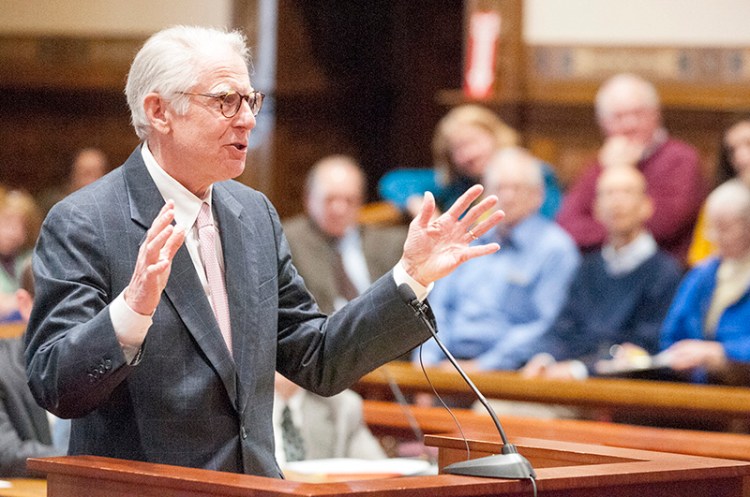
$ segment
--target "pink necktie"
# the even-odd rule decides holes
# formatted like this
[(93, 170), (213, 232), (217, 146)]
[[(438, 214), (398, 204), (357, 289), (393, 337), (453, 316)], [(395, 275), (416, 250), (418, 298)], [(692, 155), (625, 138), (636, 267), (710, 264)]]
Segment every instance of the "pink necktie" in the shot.
[(198, 237), (200, 254), (204, 267), (208, 283), (210, 300), (223, 337), (231, 355), (232, 349), (231, 327), (227, 292), (223, 272), (219, 263), (216, 245), (216, 231), (211, 214), (209, 204), (203, 202), (196, 221), (198, 229)]

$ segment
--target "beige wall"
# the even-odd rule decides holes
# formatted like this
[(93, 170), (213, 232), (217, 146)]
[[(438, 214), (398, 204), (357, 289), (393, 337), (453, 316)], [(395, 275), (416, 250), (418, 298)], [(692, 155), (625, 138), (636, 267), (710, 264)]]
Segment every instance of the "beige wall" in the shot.
[(524, 38), (527, 43), (533, 45), (577, 45), (674, 46), (733, 47), (750, 45), (750, 30), (747, 23), (750, 18), (750, 1), (746, 0), (524, 0)]
[(233, 0), (15, 0), (0, 0), (0, 34), (110, 36), (145, 36), (171, 24), (194, 24), (220, 26), (230, 25)]

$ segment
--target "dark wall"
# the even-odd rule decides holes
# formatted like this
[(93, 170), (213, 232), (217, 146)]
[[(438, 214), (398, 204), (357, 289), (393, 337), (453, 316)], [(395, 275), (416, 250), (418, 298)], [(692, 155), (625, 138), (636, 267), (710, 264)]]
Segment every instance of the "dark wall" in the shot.
[[(277, 162), (280, 168), (299, 175), (284, 174), (278, 177), (285, 185), (277, 185), (279, 189), (300, 193), (304, 171), (316, 160), (329, 153), (349, 153), (358, 158), (367, 170), (371, 194), (381, 175), (391, 168), (429, 166), (432, 129), (445, 110), (436, 100), (438, 90), (460, 86), (462, 49), (462, 2), (454, 0), (437, 2), (384, 0), (376, 2), (354, 2), (342, 0), (323, 0), (314, 2), (280, 2), (287, 10), (281, 12), (279, 40), (279, 73)], [(301, 152), (285, 158), (287, 150), (299, 148), (291, 140), (306, 144)], [(286, 215), (302, 208), (298, 201), (292, 206), (279, 206)], [(290, 47), (283, 41), (289, 37), (302, 37), (302, 42)], [(304, 83), (304, 68), (319, 75)], [(311, 61), (300, 61), (301, 54), (307, 53), (314, 61), (310, 70)], [(287, 160), (299, 161), (288, 165)]]
[[(444, 111), (434, 98), (438, 90), (460, 85), (462, 2), (457, 0), (425, 1), (378, 0), (374, 1), (329, 0), (305, 1), (279, 0), (278, 59), (276, 101), (277, 119), (272, 138), (273, 154), (262, 164), (250, 164), (269, 173), (272, 180), (262, 183), (283, 217), (300, 211), (302, 186), (305, 173), (315, 160), (330, 153), (349, 153), (360, 159), (368, 174), (372, 192), (379, 176), (392, 167), (429, 166), (432, 128)], [(0, 40), (0, 183), (37, 193), (62, 181), (74, 152), (84, 146), (100, 146), (110, 157), (114, 166), (124, 161), (138, 141), (130, 124), (123, 89), (129, 64), (143, 40), (106, 38), (64, 39), (20, 37)], [(244, 180), (254, 182), (252, 173)]]

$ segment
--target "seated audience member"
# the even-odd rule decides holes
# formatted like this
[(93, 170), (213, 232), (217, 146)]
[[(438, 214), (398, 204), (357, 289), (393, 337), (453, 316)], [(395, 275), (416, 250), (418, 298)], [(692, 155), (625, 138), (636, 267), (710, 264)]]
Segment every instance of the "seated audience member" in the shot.
[(353, 158), (342, 155), (332, 155), (319, 160), (309, 172), (305, 190), (305, 214), (294, 217), (284, 222), (284, 228), (296, 267), (323, 312), (331, 313), (368, 288), (372, 282), (390, 270), (400, 260), (406, 235), (405, 227), (383, 227), (358, 225), (358, 216), (365, 193), (365, 175)]
[(646, 193), (646, 180), (637, 169), (630, 167), (606, 169), (598, 178), (594, 213), (597, 219), (607, 230), (607, 239), (602, 249), (586, 254), (571, 286), (566, 304), (550, 331), (544, 335), (539, 344), (540, 354), (534, 356), (522, 370), (527, 376), (542, 376), (558, 378), (582, 378), (589, 375), (596, 360), (607, 357), (612, 345), (628, 342), (638, 345), (650, 353), (655, 353), (659, 346), (659, 331), (682, 274), (680, 265), (674, 258), (659, 248), (645, 225), (653, 213), (653, 204)]
[(322, 397), (303, 389), (280, 374), (276, 372), (273, 420), (277, 462), (283, 467), (286, 463), (300, 460), (338, 458), (379, 459), (387, 457), (385, 451), (364, 422), (362, 408), (362, 398), (355, 392), (347, 390), (331, 397)]
[[(716, 186), (736, 176), (750, 187), (750, 117), (735, 122), (725, 133), (722, 142), (720, 158), (715, 176)], [(705, 206), (698, 217), (688, 255), (688, 265), (693, 266), (715, 252), (715, 246), (706, 236)]]
[(105, 153), (99, 149), (88, 147), (82, 149), (77, 152), (71, 164), (66, 183), (60, 187), (52, 188), (42, 193), (39, 200), (39, 204), (45, 213), (56, 203), (69, 194), (93, 182), (103, 176), (109, 169), (109, 162)]
[[(434, 169), (398, 169), (390, 172), (382, 177), (377, 188), (381, 197), (396, 204), (402, 211), (406, 211), (412, 218), (418, 210), (424, 192), (431, 191), (435, 196), (439, 209), (443, 211), (471, 186), (481, 180), (488, 161), (494, 152), (505, 147), (519, 145), (519, 135), (488, 108), (472, 104), (455, 107), (439, 121), (434, 132), (432, 146)], [(551, 219), (558, 210), (562, 195), (556, 176), (550, 165), (542, 164), (545, 184), (545, 197), (539, 212)]]
[(619, 74), (606, 81), (597, 93), (595, 106), (598, 122), (606, 138), (599, 152), (597, 161), (583, 171), (582, 175), (566, 193), (556, 220), (573, 236), (581, 250), (595, 250), (606, 240), (606, 230), (595, 218), (593, 210), (597, 178), (604, 169), (625, 165), (637, 167), (646, 177), (648, 193), (654, 204), (654, 214), (646, 225), (659, 246), (684, 262), (694, 226), (705, 192), (705, 187), (699, 163), (699, 157), (695, 148), (670, 136), (662, 125), (659, 97), (652, 84), (632, 74)]
[[(750, 364), (750, 256), (750, 188), (738, 179), (733, 179), (716, 188), (709, 196), (706, 203), (707, 234), (717, 248), (717, 253), (692, 269), (682, 281), (661, 329), (659, 362), (677, 372), (687, 375), (692, 381), (701, 382), (736, 383), (745, 381)], [(626, 361), (639, 351), (632, 346), (622, 346), (623, 353), (612, 361)]]
[[(536, 343), (557, 317), (565, 301), (569, 286), (579, 265), (580, 256), (574, 243), (568, 234), (553, 222), (537, 213), (544, 196), (543, 180), (540, 161), (521, 148), (506, 148), (493, 156), (488, 165), (483, 181), (487, 193), (498, 195), (498, 205), (506, 214), (496, 228), (479, 238), (479, 242), (498, 241), (502, 247), (499, 251), (481, 260), (469, 262), (445, 279), (436, 282), (429, 299), (434, 312), (441, 339), (454, 356), (460, 360), (467, 371), (516, 369), (525, 364), (536, 350)], [(434, 340), (425, 343), (420, 351), (425, 365), (448, 364)], [(414, 360), (419, 362), (419, 348), (414, 353)]]
[[(28, 387), (26, 378), (23, 342), (22, 338), (0, 340), (0, 478), (28, 476), (26, 468), (26, 459), (30, 457), (45, 457), (63, 455), (65, 450), (54, 447), (47, 413), (35, 402)], [(22, 286), (15, 292), (19, 309), (24, 321), (28, 320), (33, 301), (33, 277), (29, 262), (22, 272)]]
[(17, 309), (15, 293), (19, 286), (19, 280), (22, 267), (29, 258), (39, 232), (41, 218), (36, 204), (33, 198), (28, 194), (19, 190), (12, 190), (0, 196), (0, 321), (18, 321), (21, 317)]

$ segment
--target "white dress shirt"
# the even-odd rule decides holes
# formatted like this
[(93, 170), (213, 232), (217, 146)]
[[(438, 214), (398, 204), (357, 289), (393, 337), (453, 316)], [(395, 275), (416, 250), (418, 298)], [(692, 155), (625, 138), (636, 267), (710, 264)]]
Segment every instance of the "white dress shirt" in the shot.
[[(186, 229), (185, 245), (196, 269), (205, 293), (209, 295), (207, 279), (199, 254), (195, 222), (202, 203), (206, 200), (211, 206), (212, 196), (212, 187), (210, 187), (206, 199), (200, 199), (189, 191), (175, 179), (170, 176), (156, 161), (149, 149), (146, 142), (141, 148), (142, 156), (150, 175), (164, 199), (173, 199), (175, 203), (175, 224)], [(131, 363), (138, 353), (152, 322), (152, 316), (139, 315), (124, 301), (124, 291), (110, 304), (110, 316), (116, 336), (123, 349), (127, 362)], [(415, 293), (419, 300), (424, 300), (433, 285), (425, 287), (412, 278), (401, 265), (394, 266), (393, 275), (396, 286), (406, 282)], [(223, 269), (224, 260), (220, 240), (217, 236), (217, 247), (218, 257)], [(220, 234), (220, 225), (215, 224)], [(359, 287), (355, 281), (355, 286)]]

